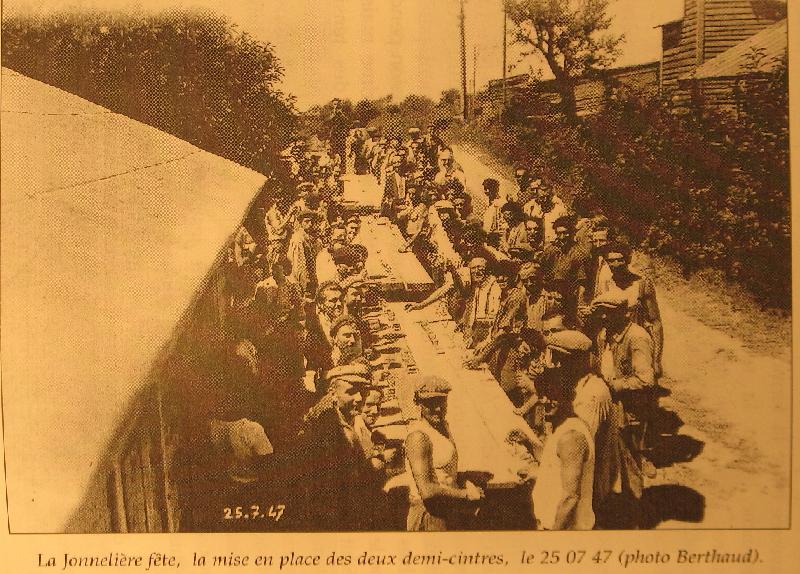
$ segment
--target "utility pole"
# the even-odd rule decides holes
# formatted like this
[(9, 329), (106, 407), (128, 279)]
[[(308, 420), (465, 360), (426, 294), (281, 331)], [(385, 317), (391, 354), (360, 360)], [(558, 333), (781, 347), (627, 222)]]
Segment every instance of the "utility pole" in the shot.
[(508, 67), (507, 62), (507, 43), (508, 45), (507, 34), (508, 19), (507, 8), (504, 1), (503, 3), (503, 14), (504, 18), (503, 25), (503, 59), (502, 82), (502, 96), (503, 110), (507, 105), (507, 71)]
[(472, 87), (472, 102), (471, 107), (473, 114), (475, 113), (477, 97), (477, 88), (476, 77), (478, 58), (478, 48), (476, 44), (473, 48), (473, 64)]
[(465, 0), (460, 0), (460, 28), (461, 50), (461, 74), (462, 88), (463, 116), (465, 121), (469, 121), (468, 89), (467, 91), (467, 70), (466, 47), (465, 24)]

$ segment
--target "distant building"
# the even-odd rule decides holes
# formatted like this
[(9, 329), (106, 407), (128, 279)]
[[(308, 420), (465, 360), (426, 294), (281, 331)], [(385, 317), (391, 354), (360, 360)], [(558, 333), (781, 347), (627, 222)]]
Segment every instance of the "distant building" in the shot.
[[(593, 71), (575, 82), (575, 92), (578, 117), (594, 114), (603, 109), (608, 97), (616, 89), (625, 88), (644, 95), (657, 96), (659, 87), (660, 63), (657, 61), (634, 65)], [(527, 73), (506, 78), (506, 87), (509, 98), (518, 97), (534, 87), (543, 115), (558, 113), (561, 97), (555, 85), (555, 80), (536, 81)], [(499, 101), (499, 96), (502, 91), (503, 80), (491, 80), (488, 85), (482, 101), (486, 104)]]
[[(599, 112), (616, 89), (625, 88), (645, 96), (662, 97), (677, 113), (685, 109), (694, 94), (700, 95), (706, 105), (738, 114), (739, 106), (737, 95), (747, 82), (760, 79), (775, 68), (787, 52), (788, 40), (786, 17), (786, 2), (782, 0), (684, 0), (684, 17), (661, 25), (662, 35), (662, 57), (660, 61), (591, 72), (576, 81), (575, 92), (579, 117)], [(557, 114), (561, 99), (553, 80), (536, 81), (528, 73), (507, 77), (505, 82), (508, 101), (524, 97), (533, 110), (532, 116)], [(497, 115), (502, 105), (503, 79), (491, 80), (485, 92), (478, 96), (482, 115)]]
[(736, 79), (749, 73), (747, 61), (752, 59), (753, 49), (765, 48), (772, 54), (786, 50), (786, 3), (780, 0), (685, 0), (683, 18), (662, 25), (661, 95), (678, 111), (689, 102), (694, 88), (702, 89), (712, 96), (709, 101), (728, 109), (731, 105)]

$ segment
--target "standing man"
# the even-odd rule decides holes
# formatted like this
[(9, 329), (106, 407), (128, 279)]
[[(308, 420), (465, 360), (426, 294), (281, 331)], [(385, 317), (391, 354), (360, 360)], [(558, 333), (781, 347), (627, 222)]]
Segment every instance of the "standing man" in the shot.
[(535, 486), (531, 495), (538, 528), (545, 530), (590, 530), (594, 527), (593, 492), (595, 457), (594, 436), (587, 423), (575, 412), (574, 403), (577, 385), (584, 379), (575, 379), (584, 370), (588, 375), (588, 357), (592, 342), (578, 331), (565, 331), (547, 338), (546, 363), (547, 368), (560, 370), (562, 376), (556, 392), (558, 405), (553, 422), (554, 431), (545, 444)]
[(297, 283), (303, 291), (304, 296), (308, 299), (312, 299), (317, 289), (316, 258), (318, 251), (318, 242), (316, 238), (316, 230), (317, 212), (305, 210), (298, 215), (298, 225), (291, 236), (287, 253), (287, 257), (291, 263), (292, 271), (291, 279)]
[(528, 188), (531, 178), (529, 171), (526, 167), (520, 166), (515, 169), (514, 177), (518, 187), (518, 191), (514, 200), (525, 204), (528, 201), (523, 201), (525, 192)]
[(610, 388), (614, 398), (614, 419), (625, 447), (632, 457), (621, 456), (617, 468), (612, 468), (608, 482), (622, 482), (624, 495), (640, 500), (643, 485), (642, 475), (655, 476), (653, 463), (643, 457), (648, 432), (653, 421), (658, 401), (655, 391), (654, 348), (652, 339), (645, 329), (631, 321), (626, 300), (607, 294), (596, 299), (592, 310), (597, 314), (601, 329), (597, 338), (599, 372)]
[(366, 516), (363, 506), (373, 496), (377, 498), (380, 494), (379, 485), (375, 484), (376, 475), (364, 456), (354, 424), (362, 406), (364, 395), (370, 383), (366, 367), (348, 366), (330, 370), (327, 374), (328, 392), (305, 416), (292, 464), (300, 468), (299, 488), (304, 492), (304, 503), (309, 529), (325, 531), (363, 530)]
[(505, 225), (500, 210), (505, 202), (505, 198), (501, 198), (498, 179), (488, 178), (483, 181), (483, 188), (487, 198), (487, 206), (484, 212), (483, 219), (483, 230), (486, 235), (486, 243), (492, 247), (499, 248), (501, 236), (505, 231)]
[(541, 266), (546, 284), (563, 284), (563, 293), (565, 312), (570, 320), (574, 320), (577, 314), (577, 307), (578, 301), (584, 301), (586, 286), (586, 269), (590, 256), (581, 245), (575, 242), (574, 238), (575, 228), (575, 219), (571, 216), (563, 216), (556, 220), (553, 225), (556, 236), (551, 245), (545, 248), (541, 258)]
[(329, 132), (329, 140), (331, 147), (331, 151), (333, 155), (338, 155), (339, 159), (339, 167), (341, 172), (344, 173), (345, 169), (346, 156), (345, 152), (346, 142), (349, 132), (350, 122), (342, 109), (341, 100), (335, 98), (332, 102), (333, 108), (331, 116), (328, 120), (327, 125)]
[(663, 371), (662, 366), (662, 359), (664, 339), (663, 327), (654, 284), (649, 277), (639, 275), (631, 271), (629, 267), (632, 253), (630, 246), (621, 242), (613, 242), (604, 246), (605, 260), (610, 273), (609, 281), (604, 287), (606, 293), (614, 297), (625, 299), (627, 303), (629, 315), (632, 321), (646, 330), (652, 339), (653, 345), (654, 365), (655, 377), (660, 377)]
[(460, 507), (466, 503), (480, 501), (483, 497), (483, 491), (468, 481), (463, 489), (457, 486), (458, 454), (447, 424), (447, 398), (452, 386), (445, 380), (434, 376), (420, 378), (415, 387), (414, 400), (420, 410), (420, 419), (411, 423), (405, 445), (407, 470), (413, 479), (410, 485), (407, 531), (445, 531), (452, 525)]
[(525, 214), (542, 220), (545, 245), (552, 243), (556, 238), (556, 233), (553, 226), (556, 220), (566, 215), (568, 211), (563, 201), (555, 195), (553, 191), (548, 185), (541, 183), (537, 189), (535, 198), (527, 202), (524, 207)]

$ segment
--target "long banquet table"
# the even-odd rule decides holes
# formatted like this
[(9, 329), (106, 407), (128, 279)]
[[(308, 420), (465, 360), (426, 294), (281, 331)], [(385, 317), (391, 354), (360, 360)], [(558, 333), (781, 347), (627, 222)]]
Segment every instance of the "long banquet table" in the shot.
[(347, 209), (366, 213), (379, 211), (380, 209), (383, 197), (383, 191), (374, 176), (370, 174), (362, 175), (358, 175), (349, 173), (341, 177), (344, 184), (343, 195), (341, 201), (342, 205)]
[(522, 418), (514, 413), (514, 407), (497, 382), (487, 371), (466, 369), (462, 364), (466, 349), (460, 334), (455, 331), (455, 323), (438, 310), (430, 308), (420, 311), (406, 311), (403, 303), (385, 303), (383, 322), (391, 323), (389, 331), (399, 333), (403, 337), (391, 342), (396, 353), (387, 359), (397, 367), (392, 372), (393, 388), (391, 394), (395, 397), (403, 420), (408, 421), (419, 417), (418, 409), (413, 400), (415, 374), (438, 375), (448, 380), (453, 385), (448, 401), (447, 420), (458, 451), (460, 472), (490, 476), (485, 486), (490, 489), (513, 488), (524, 483), (516, 471), (521, 467), (505, 440), (511, 430), (521, 430), (534, 440), (534, 434)]
[(366, 263), (366, 269), (370, 279), (382, 293), (392, 292), (399, 295), (406, 300), (418, 299), (421, 295), (427, 295), (433, 288), (433, 282), (430, 276), (413, 253), (398, 251), (406, 243), (398, 228), (386, 218), (373, 215), (362, 217), (360, 232), (355, 241), (362, 244), (370, 250)]

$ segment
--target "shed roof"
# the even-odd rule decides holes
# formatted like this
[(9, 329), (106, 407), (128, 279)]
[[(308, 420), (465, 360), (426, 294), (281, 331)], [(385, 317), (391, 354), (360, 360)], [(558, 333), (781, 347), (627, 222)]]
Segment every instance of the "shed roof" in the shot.
[(166, 133), (4, 68), (2, 72), (2, 232), (2, 375), (8, 504), (12, 532), (59, 532), (82, 497), (92, 473), (160, 349), (169, 342), (180, 319), (265, 180), (265, 176), (207, 152)]
[[(784, 19), (766, 28), (704, 63), (692, 72), (680, 79), (704, 79), (742, 76), (753, 73), (764, 73), (773, 71), (787, 52), (788, 46), (788, 36), (787, 19)], [(758, 58), (754, 60), (756, 53)]]

